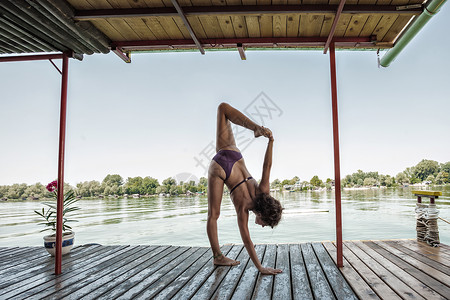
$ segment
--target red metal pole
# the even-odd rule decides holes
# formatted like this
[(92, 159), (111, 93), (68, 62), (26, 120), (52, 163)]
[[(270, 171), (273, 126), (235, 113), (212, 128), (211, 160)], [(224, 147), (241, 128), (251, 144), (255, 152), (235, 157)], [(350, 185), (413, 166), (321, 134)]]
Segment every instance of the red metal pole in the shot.
[(67, 53), (64, 53), (62, 63), (62, 77), (61, 96), (60, 119), (59, 144), (58, 174), (57, 204), (57, 221), (55, 262), (55, 274), (57, 275), (61, 274), (62, 248), (63, 207), (64, 201), (64, 165), (65, 143), (66, 117), (67, 96), (68, 74), (68, 57)]
[(336, 228), (337, 256), (337, 267), (343, 267), (343, 259), (342, 236), (342, 225), (341, 202), (341, 186), (340, 171), (339, 148), (339, 137), (338, 116), (337, 93), (336, 67), (335, 60), (335, 46), (333, 41), (330, 45), (330, 65), (331, 79), (332, 101), (333, 132), (334, 148), (335, 181), (335, 189), (336, 223)]

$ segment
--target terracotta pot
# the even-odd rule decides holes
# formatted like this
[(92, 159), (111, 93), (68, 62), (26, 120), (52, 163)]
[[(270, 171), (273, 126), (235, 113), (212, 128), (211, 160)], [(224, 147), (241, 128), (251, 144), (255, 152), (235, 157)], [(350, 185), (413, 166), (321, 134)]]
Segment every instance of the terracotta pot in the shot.
[[(74, 242), (74, 237), (75, 233), (70, 231), (69, 232), (65, 232), (63, 233), (62, 244), (62, 255), (64, 255), (68, 253), (72, 249)], [(54, 256), (56, 251), (55, 247), (56, 243), (56, 234), (54, 234), (50, 235), (44, 236), (44, 247), (46, 248), (47, 252), (53, 256)]]

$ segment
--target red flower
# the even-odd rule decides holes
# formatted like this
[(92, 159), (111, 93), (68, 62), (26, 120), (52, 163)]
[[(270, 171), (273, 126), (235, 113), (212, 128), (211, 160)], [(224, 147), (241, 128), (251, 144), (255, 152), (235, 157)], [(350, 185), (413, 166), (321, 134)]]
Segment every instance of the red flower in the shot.
[(47, 185), (46, 188), (49, 192), (54, 192), (56, 190), (57, 186), (57, 182), (56, 180), (52, 182)]

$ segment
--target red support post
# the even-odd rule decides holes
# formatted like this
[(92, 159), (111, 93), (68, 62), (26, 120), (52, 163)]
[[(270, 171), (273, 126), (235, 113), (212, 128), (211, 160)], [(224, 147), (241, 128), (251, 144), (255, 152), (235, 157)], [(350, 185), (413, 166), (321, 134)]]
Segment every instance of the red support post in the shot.
[(331, 80), (332, 102), (333, 133), (334, 147), (334, 154), (335, 176), (335, 193), (336, 225), (336, 235), (337, 257), (337, 267), (343, 267), (343, 256), (342, 233), (342, 224), (341, 201), (341, 187), (340, 170), (339, 147), (339, 137), (338, 116), (337, 93), (336, 67), (335, 58), (335, 47), (334, 42), (331, 42), (329, 49), (330, 49), (330, 64)]
[(66, 119), (67, 96), (68, 76), (68, 54), (64, 52), (62, 62), (62, 77), (61, 96), (60, 119), (59, 144), (58, 174), (57, 204), (57, 215), (56, 238), (55, 269), (55, 274), (57, 275), (61, 274), (62, 253), (63, 217), (64, 193), (64, 165), (65, 143)]

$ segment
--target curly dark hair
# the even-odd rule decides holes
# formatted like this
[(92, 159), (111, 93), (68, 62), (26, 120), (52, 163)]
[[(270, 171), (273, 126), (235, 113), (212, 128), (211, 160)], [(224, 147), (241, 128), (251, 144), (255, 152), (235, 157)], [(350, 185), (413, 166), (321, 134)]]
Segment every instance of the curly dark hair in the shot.
[(266, 193), (261, 193), (256, 195), (254, 202), (254, 206), (252, 210), (255, 214), (259, 214), (263, 222), (268, 226), (272, 228), (278, 224), (281, 218), (283, 209), (279, 200), (276, 199)]

